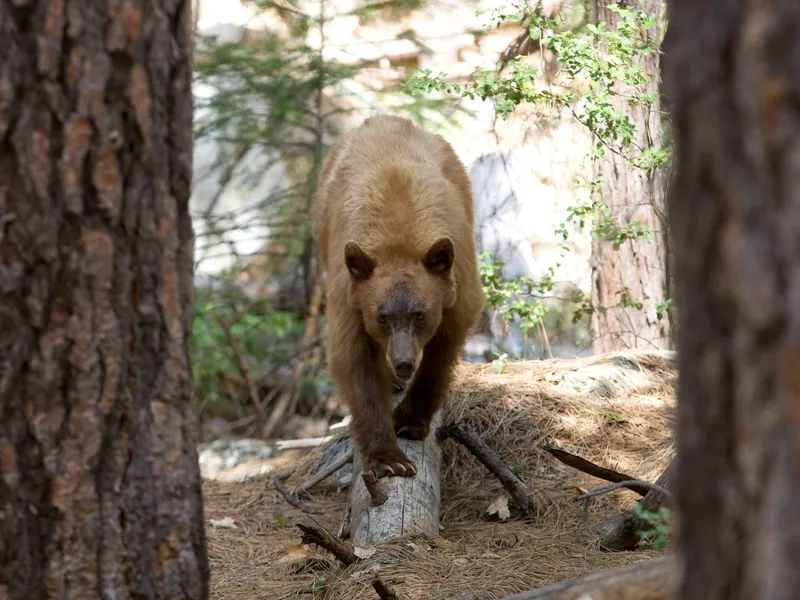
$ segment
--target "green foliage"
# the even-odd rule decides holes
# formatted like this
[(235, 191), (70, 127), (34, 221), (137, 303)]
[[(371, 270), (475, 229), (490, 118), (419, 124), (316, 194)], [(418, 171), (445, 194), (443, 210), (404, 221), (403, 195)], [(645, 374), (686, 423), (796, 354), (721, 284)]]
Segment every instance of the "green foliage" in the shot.
[(289, 363), (295, 353), (295, 347), (302, 333), (303, 325), (293, 313), (273, 311), (267, 302), (252, 302), (247, 299), (205, 289), (197, 289), (195, 297), (195, 306), (192, 329), (191, 355), (194, 383), (194, 397), (198, 412), (230, 418), (238, 417), (250, 409), (248, 404), (242, 406), (237, 399), (227, 396), (220, 391), (220, 375), (231, 374), (238, 378), (240, 374), (236, 358), (226, 334), (217, 317), (221, 317), (231, 324), (231, 329), (247, 361), (251, 375), (256, 382), (263, 380), (269, 369)]
[(664, 548), (672, 532), (672, 526), (669, 521), (672, 512), (666, 507), (661, 507), (655, 512), (648, 511), (643, 508), (639, 502), (634, 507), (634, 512), (637, 517), (647, 523), (650, 528), (643, 531), (637, 531), (637, 533), (642, 540), (652, 539), (653, 548), (659, 550)]
[[(650, 90), (654, 74), (643, 69), (639, 57), (659, 52), (660, 40), (653, 36), (654, 27), (663, 14), (649, 14), (631, 3), (609, 5), (618, 17), (615, 27), (584, 22), (574, 28), (563, 18), (549, 18), (542, 15), (539, 2), (512, 1), (507, 5), (491, 12), (491, 27), (510, 22), (525, 24), (531, 37), (556, 55), (566, 84), (562, 90), (537, 80), (537, 70), (520, 57), (510, 62), (504, 71), (477, 69), (468, 83), (449, 82), (445, 73), (434, 74), (429, 70), (422, 70), (406, 83), (412, 94), (423, 95), (442, 93), (466, 98), (492, 101), (497, 115), (506, 120), (521, 103), (536, 104), (567, 111), (592, 133), (593, 144), (583, 164), (585, 170), (610, 153), (622, 158), (630, 169), (644, 170), (649, 176), (668, 166), (672, 153), (668, 135), (661, 144), (638, 142), (636, 126), (622, 107), (626, 105), (639, 107), (647, 114), (652, 111), (658, 112), (657, 97)], [(653, 230), (640, 222), (620, 223), (607, 207), (602, 196), (603, 181), (597, 169), (591, 169), (591, 176), (586, 184), (577, 179), (573, 182), (581, 200), (568, 209), (566, 219), (555, 231), (566, 240), (569, 236), (568, 223), (582, 229), (588, 226), (594, 239), (611, 243), (616, 251), (625, 244), (639, 241), (652, 242)], [(518, 304), (501, 309), (529, 324), (532, 316), (541, 317), (543, 307), (537, 299), (529, 309), (522, 309)], [(623, 297), (622, 302), (629, 306), (641, 306), (641, 302)], [(502, 300), (493, 289), (494, 307), (501, 306)], [(672, 301), (667, 299), (659, 312), (661, 318)], [(508, 282), (511, 288), (519, 287), (517, 282)], [(618, 91), (623, 83), (624, 94)]]
[(546, 312), (546, 308), (542, 298), (554, 288), (553, 277), (555, 273), (555, 268), (549, 269), (548, 273), (540, 282), (536, 283), (525, 277), (519, 277), (509, 280), (504, 279), (502, 273), (504, 264), (493, 259), (490, 254), (485, 253), (480, 256), (480, 262), (479, 266), (482, 284), (485, 294), (487, 307), (509, 321), (517, 323), (524, 334), (528, 334), (533, 329), (537, 327), (539, 322)]

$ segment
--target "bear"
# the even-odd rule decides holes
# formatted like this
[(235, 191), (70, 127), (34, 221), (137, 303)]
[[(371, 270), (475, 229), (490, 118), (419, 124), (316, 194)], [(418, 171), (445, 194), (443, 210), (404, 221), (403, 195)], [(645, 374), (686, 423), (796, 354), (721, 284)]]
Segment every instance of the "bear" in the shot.
[[(331, 147), (321, 169), (312, 210), (312, 235), (326, 280), (329, 335), (328, 369), (331, 379), (351, 411), (351, 433), (362, 460), (363, 470), (379, 479), (386, 476), (415, 476), (418, 466), (400, 449), (397, 437), (418, 440), (427, 438), (432, 418), (445, 401), (453, 371), (470, 330), (476, 323), (485, 303), (478, 266), (474, 235), (474, 202), (470, 177), (451, 145), (441, 136), (422, 129), (406, 118), (377, 114), (343, 136)], [(393, 392), (405, 389), (405, 395), (393, 410)]]

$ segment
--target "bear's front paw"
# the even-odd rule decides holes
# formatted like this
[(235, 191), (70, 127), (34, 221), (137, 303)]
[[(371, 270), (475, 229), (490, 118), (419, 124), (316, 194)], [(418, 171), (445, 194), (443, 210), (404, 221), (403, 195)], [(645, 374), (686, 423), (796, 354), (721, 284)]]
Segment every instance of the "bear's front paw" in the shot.
[(417, 467), (415, 463), (409, 459), (403, 451), (398, 448), (391, 450), (379, 450), (371, 452), (364, 457), (363, 473), (371, 473), (378, 479), (387, 476), (396, 476), (413, 477), (417, 472)]

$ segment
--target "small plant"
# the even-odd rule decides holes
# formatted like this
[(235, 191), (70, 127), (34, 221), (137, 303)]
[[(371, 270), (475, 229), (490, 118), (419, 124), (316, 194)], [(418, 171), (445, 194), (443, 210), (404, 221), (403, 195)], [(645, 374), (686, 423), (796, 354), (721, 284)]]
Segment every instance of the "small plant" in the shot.
[(672, 527), (669, 521), (672, 512), (666, 507), (661, 507), (655, 512), (648, 511), (642, 507), (638, 502), (634, 507), (634, 514), (640, 519), (650, 525), (650, 529), (637, 531), (637, 535), (643, 540), (652, 540), (653, 548), (659, 550), (664, 548), (672, 531)]

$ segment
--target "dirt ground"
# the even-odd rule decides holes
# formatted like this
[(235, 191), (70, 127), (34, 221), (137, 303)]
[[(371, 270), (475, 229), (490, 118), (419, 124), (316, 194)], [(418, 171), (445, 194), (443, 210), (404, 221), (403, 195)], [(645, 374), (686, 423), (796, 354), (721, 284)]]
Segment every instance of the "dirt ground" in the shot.
[[(536, 516), (525, 520), (514, 514), (503, 523), (485, 514), (488, 505), (505, 491), (472, 455), (454, 442), (445, 440), (442, 475), (441, 536), (400, 540), (380, 549), (386, 560), (378, 566), (371, 560), (345, 569), (320, 548), (302, 546), (296, 522), (305, 515), (336, 531), (344, 514), (347, 491), (338, 491), (332, 481), (318, 485), (308, 504), (314, 514), (308, 515), (291, 506), (275, 491), (269, 474), (240, 483), (207, 481), (205, 485), (205, 506), (212, 577), (212, 598), (219, 600), (279, 600), (291, 598), (324, 598), (328, 600), (370, 600), (378, 598), (368, 582), (374, 569), (404, 600), (494, 599), (558, 581), (647, 559), (660, 553), (644, 547), (634, 552), (612, 553), (600, 551), (587, 527), (634, 504), (637, 494), (624, 490), (591, 500), (585, 523), (583, 504), (575, 501), (576, 494), (605, 484), (564, 466), (541, 449), (542, 444), (558, 445), (599, 464), (654, 482), (672, 456), (670, 425), (676, 376), (673, 356), (668, 353), (630, 353), (580, 359), (509, 363), (500, 374), (493, 365), (462, 365), (444, 417), (473, 427), (533, 491), (540, 510)], [(303, 480), (308, 463), (322, 448), (277, 458), (276, 469), (297, 465), (296, 473), (286, 482), (289, 489)]]

